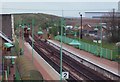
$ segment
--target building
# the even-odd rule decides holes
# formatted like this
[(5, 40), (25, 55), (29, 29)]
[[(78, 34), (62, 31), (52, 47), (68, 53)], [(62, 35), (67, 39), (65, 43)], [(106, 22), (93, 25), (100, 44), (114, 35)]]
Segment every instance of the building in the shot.
[[(12, 39), (12, 25), (11, 18), (11, 14), (0, 14), (0, 33), (2, 34), (3, 33), (8, 37), (11, 39)], [(2, 48), (4, 41), (2, 37), (0, 37), (0, 82), (2, 79), (2, 74), (3, 70), (2, 63), (2, 56), (3, 56), (2, 52)]]
[(85, 12), (85, 17), (88, 18), (99, 18), (109, 13), (110, 12), (103, 12), (97, 11), (99, 12)]
[(11, 14), (1, 14), (0, 17), (0, 23), (1, 23), (0, 27), (0, 31), (2, 31), (6, 36), (7, 34), (7, 38), (8, 36), (11, 40), (12, 38), (12, 25)]

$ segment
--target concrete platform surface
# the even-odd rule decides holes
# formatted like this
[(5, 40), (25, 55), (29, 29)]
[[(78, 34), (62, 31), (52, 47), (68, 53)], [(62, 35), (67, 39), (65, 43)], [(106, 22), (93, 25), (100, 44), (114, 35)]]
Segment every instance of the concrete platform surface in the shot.
[(36, 68), (40, 71), (43, 76), (45, 80), (59, 80), (60, 76), (59, 75), (47, 62), (34, 50), (33, 51), (33, 56), (32, 53), (32, 47), (28, 44), (30, 43), (25, 42), (24, 45), (24, 53), (26, 56), (27, 57), (32, 61), (33, 59), (33, 62)]

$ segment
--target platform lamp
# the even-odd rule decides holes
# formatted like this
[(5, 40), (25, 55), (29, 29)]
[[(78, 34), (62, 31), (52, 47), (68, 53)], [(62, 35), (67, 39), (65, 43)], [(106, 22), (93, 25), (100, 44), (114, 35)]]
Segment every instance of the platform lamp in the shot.
[(22, 48), (23, 46), (22, 50), (22, 54), (24, 54), (24, 30), (25, 26), (24, 25), (24, 21), (22, 21)]
[(81, 24), (80, 33), (80, 37), (82, 40), (82, 15), (79, 11), (79, 14), (81, 18)]
[[(34, 27), (35, 21), (33, 17), (32, 22), (32, 37), (34, 40)], [(33, 51), (34, 43), (32, 39), (32, 41), (32, 64), (33, 62)]]
[(61, 24), (61, 41), (60, 46), (61, 44), (60, 51), (60, 82), (62, 82), (62, 42), (63, 30), (63, 9), (62, 11)]
[(20, 40), (20, 31), (21, 25), (21, 21), (19, 21), (19, 42)]
[(65, 41), (64, 41), (66, 44), (66, 22), (64, 18), (64, 25), (63, 25), (65, 32), (64, 30)]
[(100, 57), (102, 57), (102, 35), (103, 37), (102, 30), (102, 19), (101, 21), (100, 27), (101, 31), (101, 52)]

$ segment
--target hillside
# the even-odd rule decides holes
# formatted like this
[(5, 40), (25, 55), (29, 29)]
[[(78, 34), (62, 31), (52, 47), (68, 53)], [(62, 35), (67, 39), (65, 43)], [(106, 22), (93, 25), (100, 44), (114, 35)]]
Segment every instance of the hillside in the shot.
[(57, 24), (58, 25), (60, 21), (60, 17), (53, 15), (44, 14), (42, 13), (34, 14), (30, 13), (32, 14), (15, 14), (14, 17), (15, 23), (14, 23), (16, 28), (17, 27), (19, 26), (17, 25), (23, 24), (32, 26), (32, 21), (34, 18), (34, 24), (35, 30), (37, 30), (41, 27), (43, 29), (45, 29), (49, 27), (55, 25), (53, 24)]

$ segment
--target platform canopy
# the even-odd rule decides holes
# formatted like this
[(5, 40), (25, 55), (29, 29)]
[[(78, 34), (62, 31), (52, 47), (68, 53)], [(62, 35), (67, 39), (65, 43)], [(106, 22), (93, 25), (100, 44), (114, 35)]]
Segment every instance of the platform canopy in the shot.
[(4, 45), (7, 49), (8, 48), (12, 47), (15, 46), (10, 43), (4, 43)]
[(38, 31), (37, 34), (43, 34), (43, 32), (42, 31)]
[(77, 40), (71, 40), (73, 41), (68, 44), (77, 46), (78, 44), (78, 46), (81, 45)]

